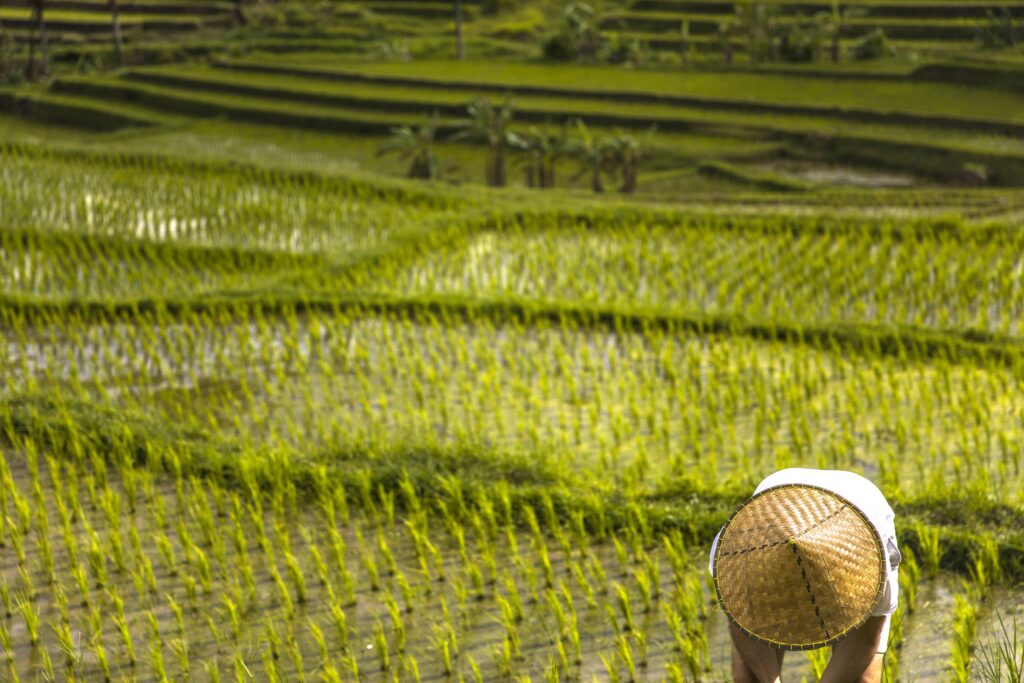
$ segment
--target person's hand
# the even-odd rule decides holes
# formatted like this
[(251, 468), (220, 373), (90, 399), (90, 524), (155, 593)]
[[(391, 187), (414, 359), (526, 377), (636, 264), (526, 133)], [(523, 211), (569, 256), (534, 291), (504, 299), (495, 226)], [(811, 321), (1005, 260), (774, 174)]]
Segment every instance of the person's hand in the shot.
[(834, 646), (831, 659), (821, 679), (821, 683), (877, 683), (881, 680), (883, 660), (883, 655), (878, 652), (882, 630), (886, 617), (870, 617), (864, 624)]

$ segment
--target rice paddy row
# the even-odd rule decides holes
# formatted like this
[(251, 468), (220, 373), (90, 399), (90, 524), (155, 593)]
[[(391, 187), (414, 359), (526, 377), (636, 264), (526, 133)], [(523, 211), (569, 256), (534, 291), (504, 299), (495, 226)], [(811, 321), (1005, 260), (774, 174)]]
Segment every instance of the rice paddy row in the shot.
[[(396, 125), (425, 125), (436, 111), (442, 139), (458, 128), (468, 102), (479, 96), (514, 95), (517, 128), (533, 124), (551, 126), (578, 118), (597, 128), (657, 129), (660, 137), (651, 145), (657, 155), (666, 150), (682, 156), (694, 154), (671, 135), (713, 135), (734, 141), (758, 137), (793, 148), (797, 154), (869, 166), (897, 168), (937, 182), (965, 182), (965, 168), (976, 168), (987, 183), (1004, 186), (1017, 184), (1024, 175), (1024, 155), (1018, 139), (1024, 124), (1016, 120), (1014, 94), (987, 89), (970, 98), (950, 97), (944, 85), (918, 82), (911, 98), (898, 87), (866, 81), (856, 87), (872, 89), (875, 108), (854, 105), (814, 78), (773, 77), (779, 89), (746, 90), (750, 75), (733, 74), (720, 85), (703, 76), (678, 81), (656, 74), (638, 76), (634, 85), (617, 87), (618, 77), (605, 78), (607, 69), (575, 69), (576, 87), (565, 84), (539, 85), (553, 70), (529, 65), (478, 74), (470, 64), (370, 65), (338, 62), (319, 56), (323, 63), (310, 62), (309, 56), (293, 56), (284, 62), (276, 56), (218, 63), (216, 67), (186, 66), (134, 69), (115, 77), (59, 78), (48, 92), (20, 95), (9, 107), (58, 114), (63, 107), (77, 105), (95, 112), (90, 117), (64, 115), (63, 120), (110, 125), (101, 114), (116, 104), (131, 118), (124, 123), (142, 125), (173, 117), (183, 120), (221, 116), (237, 121), (288, 128), (384, 136)], [(637, 97), (635, 89), (660, 80), (658, 90), (687, 88), (687, 96)], [(781, 91), (805, 92), (806, 102), (782, 102)], [(856, 94), (850, 82), (841, 91)], [(602, 88), (588, 87), (597, 79)]]
[(1019, 283), (1021, 236), (1012, 226), (969, 227), (954, 219), (885, 221), (786, 215), (739, 217), (634, 210), (617, 216), (601, 213), (544, 211), (511, 218), (454, 219), (455, 204), (393, 203), (338, 182), (308, 177), (282, 179), (253, 172), (208, 170), (185, 177), (130, 167), (10, 155), (0, 176), (0, 201), (7, 229), (0, 237), (1, 282), (7, 295), (54, 301), (129, 302), (142, 299), (165, 300), (232, 293), (264, 296), (271, 285), (321, 298), (355, 292), (418, 297), (462, 296), (590, 305), (659, 313), (727, 315), (797, 327), (803, 324), (864, 323), (924, 330), (972, 331), (1018, 338), (1024, 295)]
[[(367, 480), (348, 489), (320, 486), (312, 497), (284, 481), (267, 491), (249, 476), (230, 489), (182, 472), (175, 451), (151, 443), (143, 460), (135, 463), (125, 440), (100, 447), (88, 432), (65, 432), (76, 455), (69, 459), (51, 456), (35, 439), (50, 440), (45, 434), (11, 430), (6, 419), (3, 479), (4, 541), (11, 551), (0, 571), (0, 629), (9, 681), (61, 674), (72, 680), (411, 680), (587, 680), (594, 675), (613, 680), (717, 680), (722, 675), (725, 623), (708, 598), (701, 553), (695, 557), (680, 532), (654, 536), (640, 513), (627, 525), (603, 529), (581, 516), (560, 523), (549, 498), (519, 508), (501, 488), (439, 510), (407, 478), (395, 492), (371, 487)], [(905, 671), (942, 671), (936, 660), (950, 653), (912, 630), (919, 583), (928, 596), (946, 584), (928, 580), (908, 550), (901, 579), (902, 599), (886, 664), (890, 677), (900, 672), (901, 650), (932, 658), (925, 664), (911, 658)], [(993, 618), (991, 584), (957, 596), (956, 609), (941, 617), (961, 630), (968, 619), (983, 650), (991, 646)], [(790, 655), (789, 673), (820, 671), (821, 656)]]
[(0, 369), (5, 386), (63, 392), (142, 411), (197, 429), (209, 428), (247, 442), (365, 452), (399, 451), (413, 443), (432, 448), (476, 448), (499, 453), (529, 453), (575, 471), (642, 487), (697, 470), (708, 483), (729, 472), (744, 479), (763, 469), (793, 464), (868, 468), (889, 488), (914, 496), (972, 489), (1012, 506), (1019, 505), (1021, 417), (1019, 368), (962, 366), (947, 363), (885, 358), (843, 360), (842, 355), (795, 346), (667, 329), (636, 333), (587, 330), (574, 324), (497, 322), (435, 314), (411, 315), (289, 313), (282, 318), (244, 307), (194, 315), (141, 314), (135, 321), (85, 322), (69, 318), (29, 327), (13, 316), (7, 323), (7, 359)]
[[(974, 368), (896, 370), (881, 360), (861, 369), (855, 359), (823, 359), (796, 349), (682, 335), (657, 335), (597, 335), (538, 325), (497, 329), (440, 319), (426, 325), (374, 315), (267, 319), (240, 310), (241, 320), (217, 322), (230, 342), (211, 335), (202, 318), (155, 317), (142, 334), (125, 324), (80, 326), (68, 319), (38, 326), (4, 323), (25, 336), (7, 348), (3, 384), (29, 393), (3, 399), (3, 534), (12, 551), (0, 572), (1, 628), (11, 681), (62, 671), (78, 680), (251, 677), (273, 680), (417, 679), (431, 677), (585, 680), (595, 673), (616, 680), (702, 680), (723, 663), (722, 623), (710, 621), (701, 542), (734, 504), (752, 473), (715, 474), (717, 412), (752, 437), (758, 408), (742, 404), (763, 385), (771, 466), (807, 464), (880, 468), (880, 481), (895, 502), (970, 494), (1019, 506), (1019, 487), (999, 478), (1020, 475), (1012, 452), (974, 458), (992, 419), (1019, 431), (1022, 417), (985, 415), (989, 404), (1012, 405), (1020, 399), (979, 394), (1011, 390)], [(937, 457), (908, 478), (885, 443), (902, 437), (882, 416), (914, 409), (921, 424), (939, 423), (974, 435), (961, 455), (937, 451), (940, 430), (911, 433), (908, 451), (921, 440)], [(972, 550), (975, 579), (949, 620), (997, 614), (990, 593), (1003, 567), (995, 527)], [(661, 471), (657, 418), (633, 397), (632, 374), (653, 383), (668, 423), (689, 424), (699, 443), (665, 432), (676, 452), (695, 453), (698, 460), (646, 483), (640, 473)], [(797, 406), (814, 391), (830, 424), (850, 424), (857, 451), (843, 457), (841, 444), (816, 451), (839, 459), (825, 463), (800, 446)], [(906, 540), (901, 615), (913, 611), (920, 574), (913, 559), (917, 548), (927, 578), (950, 559), (949, 539), (919, 525)], [(695, 515), (659, 518), (655, 505), (681, 505), (671, 490), (689, 479), (699, 492)], [(592, 432), (617, 448), (605, 462), (585, 462)], [(582, 435), (549, 440), (559, 419), (569, 432), (572, 412), (583, 413)], [(303, 435), (312, 401), (336, 423)], [(976, 645), (974, 632), (967, 641), (927, 650), (933, 659)], [(567, 488), (587, 480), (586, 509), (567, 499)], [(899, 619), (887, 667), (896, 672), (904, 622)], [(959, 488), (930, 471), (951, 461)], [(848, 386), (811, 387), (847, 372)], [(623, 461), (630, 443), (651, 453)], [(470, 384), (501, 373), (475, 394)], [(365, 422), (372, 431), (356, 436), (349, 428)], [(812, 400), (808, 429), (820, 429)], [(543, 420), (549, 425), (531, 435), (529, 423)], [(451, 353), (455, 365), (435, 365)]]
[[(80, 236), (96, 236), (181, 245), (301, 253), (339, 254), (380, 245), (387, 237), (407, 228), (435, 208), (441, 216), (452, 200), (418, 202), (413, 194), (404, 203), (388, 202), (389, 194), (360, 184), (301, 174), (284, 175), (260, 169), (218, 169), (200, 164), (180, 163), (180, 174), (156, 168), (116, 159), (109, 163), (69, 163), (63, 154), (50, 158), (16, 150), (5, 156), (0, 176), (0, 202), (6, 227)], [(22, 257), (16, 246), (6, 246), (13, 258)], [(13, 234), (4, 239), (19, 240)]]
[[(1011, 226), (930, 216), (947, 198), (923, 192), (905, 218), (876, 220), (833, 212), (842, 199), (820, 196), (798, 215), (783, 208), (759, 215), (627, 208), (608, 203), (566, 210), (555, 198), (531, 211), (488, 197), (219, 163), (12, 146), (0, 169), (0, 539), (0, 636), (9, 680), (225, 680), (716, 680), (729, 655), (724, 626), (710, 599), (703, 554), (711, 535), (764, 472), (791, 465), (852, 468), (873, 477), (899, 510), (903, 602), (886, 667), (907, 680), (928, 670), (962, 680), (979, 674), (995, 620), (1018, 595), (1000, 584), (1024, 577), (1020, 528), (1024, 361), (1019, 345), (1018, 234)], [(936, 618), (955, 636), (935, 642), (914, 628), (917, 590), (949, 596)], [(887, 342), (849, 346), (839, 328), (865, 322), (887, 330)], [(956, 344), (923, 342), (945, 335), (1000, 352), (963, 356)], [(981, 217), (1010, 199), (980, 194), (965, 203)], [(741, 322), (757, 318), (785, 334), (744, 334)], [(789, 658), (806, 674), (821, 666), (820, 654)], [(735, 316), (736, 327), (694, 324), (718, 315)], [(779, 290), (776, 300), (750, 284), (764, 277)], [(801, 343), (805, 330), (839, 330)]]

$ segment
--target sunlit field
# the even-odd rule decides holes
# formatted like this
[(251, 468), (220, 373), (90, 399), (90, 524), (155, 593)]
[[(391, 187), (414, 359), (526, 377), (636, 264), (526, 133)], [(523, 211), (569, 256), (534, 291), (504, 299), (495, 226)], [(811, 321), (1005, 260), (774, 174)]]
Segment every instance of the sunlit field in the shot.
[[(894, 504), (904, 557), (901, 600), (886, 661), (887, 680), (998, 680), (1021, 645), (1010, 633), (1021, 605), (1024, 408), (1021, 230), (1012, 222), (908, 209), (905, 216), (851, 215), (840, 204), (643, 208), (610, 201), (577, 207), (554, 196), (534, 203), (387, 181), (156, 156), (57, 152), (13, 145), (0, 155), (0, 644), (4, 680), (465, 681), (726, 680), (730, 652), (725, 622), (714, 601), (704, 558), (714, 532), (764, 475), (787, 466), (851, 469), (874, 479)], [(786, 670), (795, 678), (820, 673), (825, 653), (790, 653)]]

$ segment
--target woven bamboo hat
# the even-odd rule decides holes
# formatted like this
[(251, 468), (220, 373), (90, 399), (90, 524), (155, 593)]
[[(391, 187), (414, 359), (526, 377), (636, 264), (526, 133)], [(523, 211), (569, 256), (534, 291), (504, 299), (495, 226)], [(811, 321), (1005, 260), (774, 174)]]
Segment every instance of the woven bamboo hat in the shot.
[(865, 621), (880, 599), (887, 579), (882, 540), (862, 511), (836, 493), (812, 486), (787, 484), (763, 490), (741, 506), (722, 529), (712, 564), (718, 602), (734, 624), (751, 637), (781, 649), (794, 650), (812, 649), (834, 644)]

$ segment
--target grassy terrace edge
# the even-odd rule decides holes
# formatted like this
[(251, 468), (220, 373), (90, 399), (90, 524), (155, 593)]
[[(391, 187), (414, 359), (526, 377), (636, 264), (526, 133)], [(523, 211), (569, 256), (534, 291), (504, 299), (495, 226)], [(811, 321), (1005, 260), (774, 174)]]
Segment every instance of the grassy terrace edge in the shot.
[(546, 301), (510, 297), (490, 299), (454, 295), (407, 297), (359, 292), (340, 296), (315, 298), (282, 289), (274, 298), (253, 298), (249, 291), (189, 299), (141, 299), (126, 301), (109, 301), (78, 299), (56, 302), (29, 296), (5, 295), (0, 298), (0, 321), (13, 318), (30, 321), (43, 321), (69, 315), (84, 320), (102, 320), (150, 313), (174, 316), (187, 312), (212, 312), (250, 308), (266, 312), (287, 311), (351, 312), (372, 314), (399, 313), (414, 319), (444, 316), (453, 319), (515, 320), (527, 324), (540, 321), (571, 322), (587, 328), (629, 331), (652, 329), (688, 330), (700, 334), (740, 335), (762, 340), (807, 345), (819, 349), (919, 359), (936, 359), (951, 363), (978, 362), (1024, 368), (1024, 339), (973, 330), (927, 330), (908, 326), (834, 322), (809, 325), (748, 318), (733, 314), (664, 312), (636, 307), (580, 305), (572, 302)]

